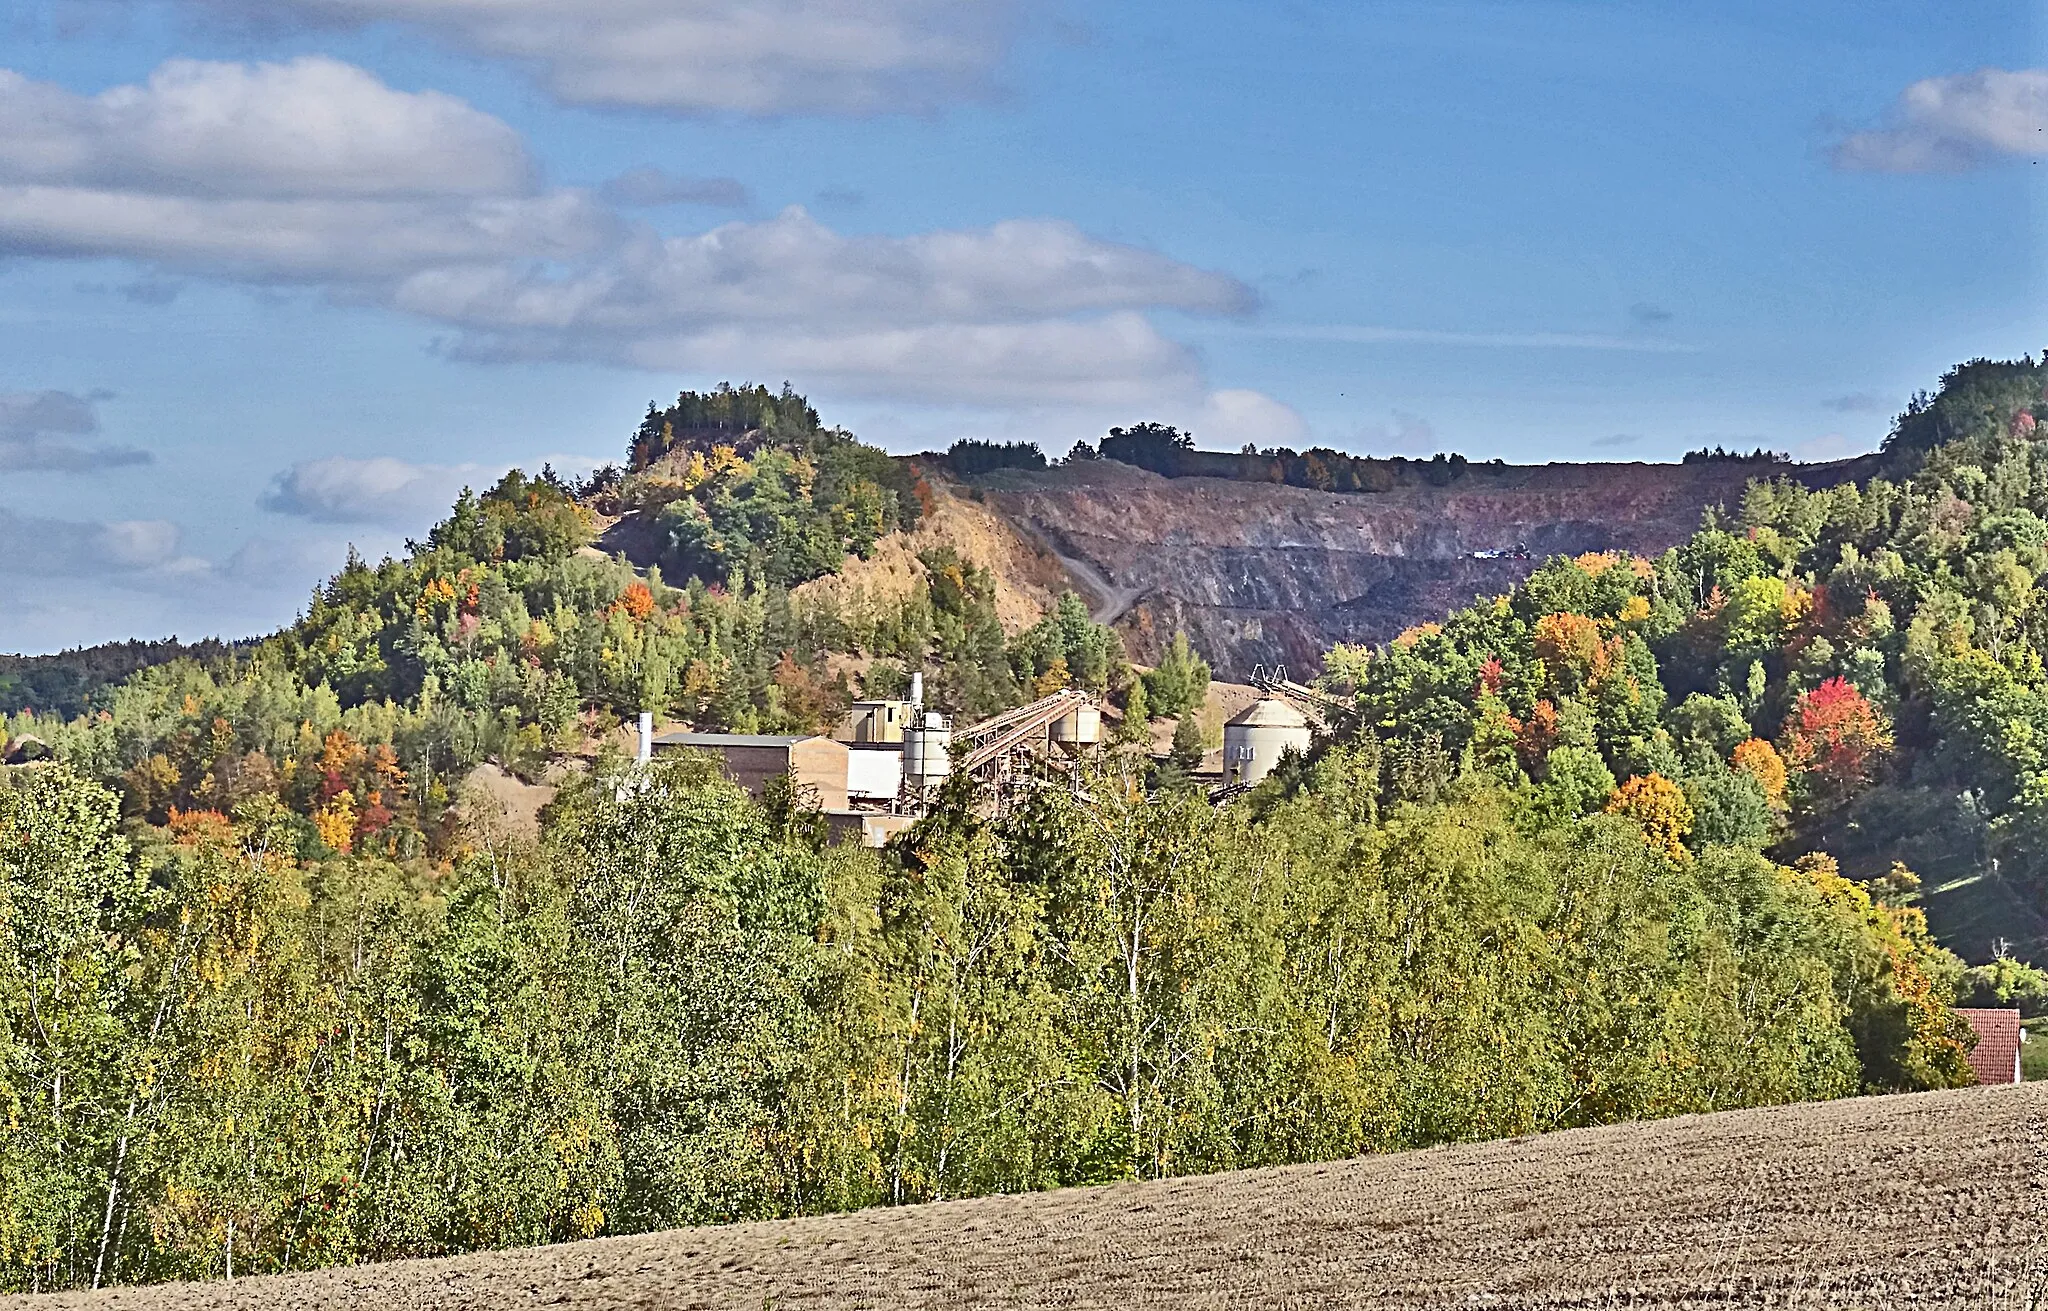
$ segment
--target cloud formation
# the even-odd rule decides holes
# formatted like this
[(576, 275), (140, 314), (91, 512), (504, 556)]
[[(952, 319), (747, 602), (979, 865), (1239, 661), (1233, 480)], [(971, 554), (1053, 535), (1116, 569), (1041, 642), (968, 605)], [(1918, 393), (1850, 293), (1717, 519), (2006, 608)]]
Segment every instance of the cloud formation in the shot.
[[(74, 520), (21, 514), (0, 509), (0, 651), (38, 653), (128, 637), (168, 635), (242, 637), (274, 631), (298, 612), (309, 589), (342, 564), (349, 542), (300, 532), (285, 540), (252, 539), (220, 562), (189, 553), (177, 524), (159, 520)], [(403, 545), (394, 534), (374, 531), (351, 535), (370, 558)]]
[(0, 471), (85, 473), (152, 462), (150, 453), (133, 447), (81, 443), (73, 439), (98, 433), (100, 425), (92, 400), (61, 391), (48, 391), (0, 393)]
[[(137, 259), (165, 274), (316, 285), (351, 303), (379, 303), (454, 329), (447, 353), (475, 360), (580, 360), (639, 368), (793, 377), (859, 394), (975, 404), (1122, 404), (1202, 395), (1194, 355), (1153, 328), (1148, 310), (1237, 315), (1255, 302), (1244, 283), (1134, 246), (1098, 240), (1063, 222), (1036, 219), (904, 236), (844, 236), (795, 207), (773, 218), (672, 237), (621, 217), (593, 192), (538, 188), (522, 144), (506, 125), (446, 96), (395, 91), (349, 65), (313, 59), (270, 65), (172, 63), (143, 85), (86, 97), (7, 73), (0, 102), (0, 254)], [(640, 169), (612, 185), (645, 201), (715, 186)], [(345, 128), (359, 119), (370, 125), (357, 140)]]
[(1361, 426), (1354, 435), (1352, 448), (1371, 455), (1424, 457), (1438, 453), (1441, 449), (1433, 424), (1422, 416), (1395, 409), (1387, 422), (1372, 422)]
[(161, 65), (144, 84), (116, 87), (90, 98), (0, 69), (0, 175), (15, 184), (207, 198), (389, 198), (524, 193), (532, 188), (536, 172), (517, 133), (500, 121), (440, 92), (397, 92), (355, 66), (318, 56), (282, 63), (235, 64), (178, 59)]
[(352, 27), (381, 22), (402, 24), (478, 55), (509, 60), (531, 71), (554, 98), (567, 104), (632, 108), (690, 114), (727, 112), (748, 115), (921, 113), (989, 95), (992, 79), (1014, 38), (1022, 9), (1018, 0), (637, 0), (244, 0), (190, 0), (198, 6), (268, 25), (286, 22)]
[(535, 169), (518, 134), (498, 120), (438, 92), (396, 92), (363, 70), (325, 58), (304, 58), (281, 64), (167, 62), (145, 84), (116, 87), (91, 98), (0, 70), (0, 254), (135, 258), (176, 270), (263, 280), (376, 283), (445, 261), (560, 257), (593, 251), (614, 233), (617, 222), (582, 192), (535, 190)]
[(1081, 403), (1123, 402), (1198, 387), (1198, 369), (1189, 351), (1161, 336), (1139, 310), (1163, 308), (1214, 314), (1243, 313), (1253, 302), (1243, 283), (1134, 247), (1099, 241), (1060, 221), (1032, 220), (901, 237), (841, 235), (794, 207), (763, 223), (732, 223), (697, 236), (664, 239), (643, 231), (601, 260), (569, 273), (505, 264), (440, 268), (406, 279), (393, 298), (399, 308), (462, 329), (456, 353), (478, 359), (582, 358), (660, 370), (780, 371), (868, 394), (902, 394), (947, 401)]
[(1833, 148), (1834, 165), (1845, 170), (1906, 173), (1960, 172), (2009, 158), (2039, 158), (2048, 153), (2048, 69), (2008, 70), (1988, 67), (1971, 73), (1925, 79), (1908, 86), (1888, 112), (1884, 127), (1850, 135)]
[(415, 530), (443, 516), (463, 486), (490, 481), (478, 465), (444, 466), (415, 464), (390, 457), (355, 458), (328, 457), (300, 462), (276, 476), (260, 505), (274, 512), (325, 524), (378, 524)]
[(1245, 389), (1220, 389), (1210, 394), (1194, 424), (1194, 431), (1208, 447), (1227, 449), (1245, 443), (1264, 448), (1297, 446), (1305, 438), (1308, 428), (1301, 415), (1290, 406), (1258, 391)]
[(0, 557), (8, 561), (7, 577), (82, 577), (130, 579), (143, 575), (159, 578), (205, 573), (210, 567), (206, 562), (181, 552), (182, 532), (175, 523), (159, 520), (73, 521), (19, 515), (0, 506)]

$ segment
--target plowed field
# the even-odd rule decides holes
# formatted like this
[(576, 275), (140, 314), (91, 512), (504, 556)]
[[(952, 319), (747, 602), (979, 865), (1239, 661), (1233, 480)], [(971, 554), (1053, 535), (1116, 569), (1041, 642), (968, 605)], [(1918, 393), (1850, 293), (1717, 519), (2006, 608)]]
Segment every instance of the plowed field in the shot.
[(1199, 1307), (1530, 1308), (1945, 1307), (2027, 1311), (2048, 1310), (2048, 1085), (2034, 1084), (1693, 1117), (1335, 1163), (652, 1235), (283, 1277), (5, 1302), (4, 1306), (339, 1311), (361, 1308), (674, 1308)]

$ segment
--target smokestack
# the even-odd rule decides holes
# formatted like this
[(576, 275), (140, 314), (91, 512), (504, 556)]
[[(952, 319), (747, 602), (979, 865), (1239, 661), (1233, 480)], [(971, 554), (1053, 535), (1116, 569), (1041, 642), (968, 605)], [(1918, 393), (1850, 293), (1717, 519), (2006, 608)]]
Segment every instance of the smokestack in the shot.
[(637, 762), (644, 765), (651, 761), (653, 732), (653, 716), (651, 712), (643, 712), (639, 715), (638, 726)]
[(921, 672), (916, 672), (911, 675), (909, 699), (913, 714), (923, 708), (923, 676)]

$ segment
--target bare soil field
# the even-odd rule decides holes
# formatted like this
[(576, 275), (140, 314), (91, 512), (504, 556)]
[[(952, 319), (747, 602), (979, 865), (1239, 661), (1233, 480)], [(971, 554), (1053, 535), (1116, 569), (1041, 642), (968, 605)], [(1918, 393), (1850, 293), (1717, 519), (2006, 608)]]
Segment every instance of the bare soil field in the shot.
[(695, 1308), (1178, 1307), (1541, 1308), (1930, 1307), (2033, 1311), (2048, 1308), (2048, 1085), (2032, 1084), (1691, 1117), (1342, 1162), (686, 1231), (273, 1278), (0, 1301), (5, 1308), (129, 1308), (348, 1311), (371, 1308)]

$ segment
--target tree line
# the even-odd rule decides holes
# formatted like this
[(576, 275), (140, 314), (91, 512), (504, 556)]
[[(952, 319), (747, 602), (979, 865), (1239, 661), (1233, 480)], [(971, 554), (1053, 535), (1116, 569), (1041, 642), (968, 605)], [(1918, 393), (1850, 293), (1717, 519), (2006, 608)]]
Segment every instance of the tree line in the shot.
[(1425, 799), (1370, 745), (1332, 752), (1250, 803), (1217, 811), (1190, 787), (1146, 795), (1136, 774), (1112, 765), (1075, 792), (1049, 786), (997, 821), (957, 794), (886, 853), (826, 845), (816, 819), (786, 795), (757, 804), (701, 760), (602, 766), (561, 793), (537, 843), (473, 829), (439, 862), (357, 852), (303, 860), (275, 801), (175, 814), (165, 826), (123, 826), (115, 794), (59, 765), (18, 772), (0, 791), (0, 867), (6, 877), (0, 1032), (0, 1280), (24, 1291), (238, 1274), (1340, 1156), (1644, 1117), (1955, 1082), (1959, 1050), (1943, 1025), (1937, 952), (1822, 861), (1787, 868), (1737, 846), (1676, 860), (1623, 812), (1538, 824), (1523, 801), (1476, 773)]

